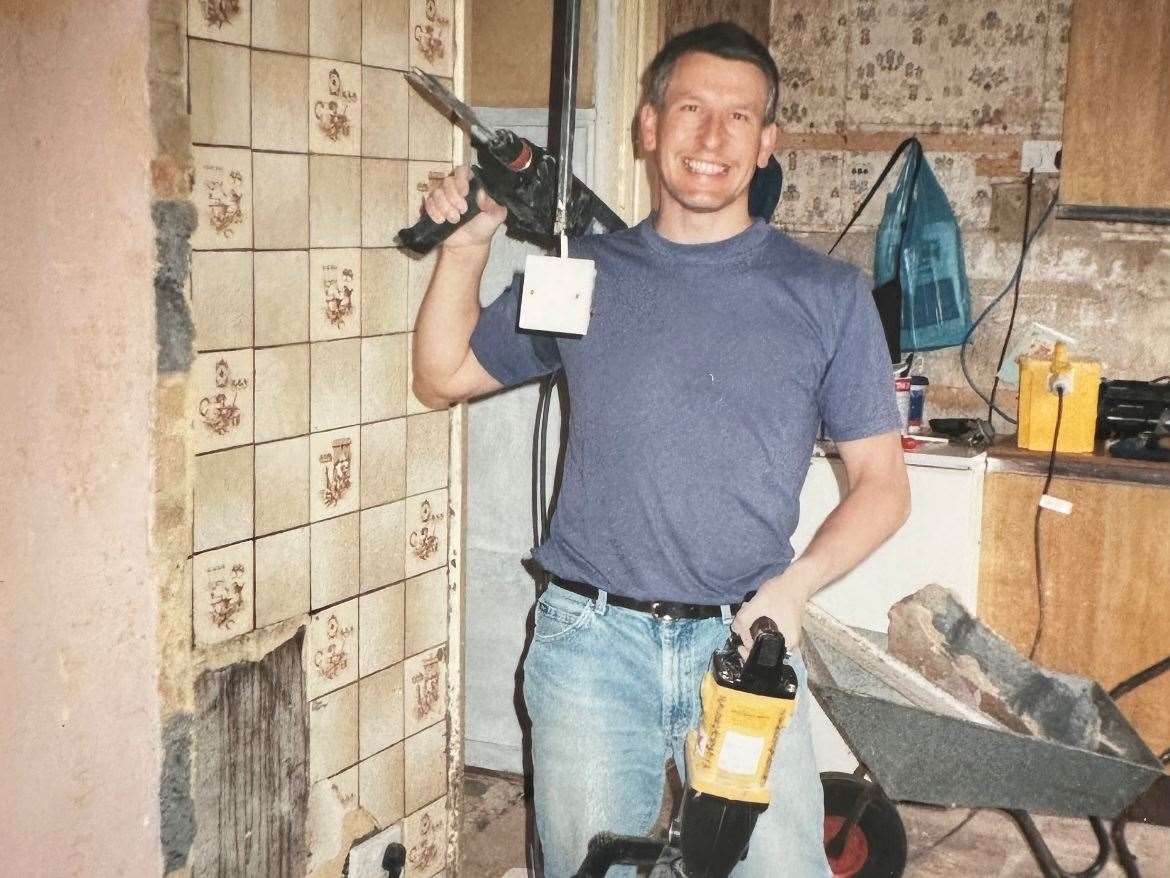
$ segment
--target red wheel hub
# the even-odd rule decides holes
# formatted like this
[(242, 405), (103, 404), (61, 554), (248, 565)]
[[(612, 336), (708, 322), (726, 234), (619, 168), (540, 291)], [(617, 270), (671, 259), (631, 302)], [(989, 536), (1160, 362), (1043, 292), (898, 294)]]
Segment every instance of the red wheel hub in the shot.
[[(869, 844), (864, 834), (856, 824), (849, 828), (841, 854), (836, 857), (829, 857), (829, 864), (834, 878), (848, 878), (857, 874), (865, 865), (869, 856)], [(824, 841), (826, 845), (834, 838), (846, 822), (846, 818), (838, 815), (826, 815), (824, 821)]]

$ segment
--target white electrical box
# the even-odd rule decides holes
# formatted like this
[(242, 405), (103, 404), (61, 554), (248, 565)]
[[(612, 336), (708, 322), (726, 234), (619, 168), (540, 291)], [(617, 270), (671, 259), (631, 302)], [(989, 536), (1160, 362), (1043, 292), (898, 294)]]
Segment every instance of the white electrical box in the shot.
[(1048, 140), (1031, 140), (1023, 142), (1021, 149), (1021, 172), (1033, 171), (1037, 173), (1059, 173), (1058, 160), (1062, 145), (1062, 141)]

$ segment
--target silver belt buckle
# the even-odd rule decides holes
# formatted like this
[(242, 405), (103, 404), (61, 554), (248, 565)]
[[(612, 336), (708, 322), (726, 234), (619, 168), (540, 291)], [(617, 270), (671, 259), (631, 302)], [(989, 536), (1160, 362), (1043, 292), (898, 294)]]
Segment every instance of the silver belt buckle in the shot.
[(662, 601), (654, 601), (651, 605), (654, 617), (666, 621), (673, 621), (674, 618), (669, 613), (661, 612)]

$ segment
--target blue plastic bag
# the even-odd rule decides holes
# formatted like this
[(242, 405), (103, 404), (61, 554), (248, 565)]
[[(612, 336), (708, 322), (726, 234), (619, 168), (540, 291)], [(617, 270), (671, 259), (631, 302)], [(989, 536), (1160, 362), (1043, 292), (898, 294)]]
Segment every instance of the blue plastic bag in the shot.
[(876, 241), (873, 277), (877, 286), (899, 277), (902, 294), (900, 340), (903, 351), (933, 350), (962, 344), (970, 327), (970, 294), (958, 224), (944, 192), (924, 156), (920, 144), (914, 139), (896, 185), (887, 198)]

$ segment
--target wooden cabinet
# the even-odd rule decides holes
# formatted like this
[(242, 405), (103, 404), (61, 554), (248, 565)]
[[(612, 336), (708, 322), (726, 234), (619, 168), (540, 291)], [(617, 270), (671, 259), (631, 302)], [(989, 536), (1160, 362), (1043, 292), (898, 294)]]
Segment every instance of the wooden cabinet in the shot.
[(1115, 0), (1078, 0), (1073, 4), (1068, 57), (1061, 176), (1061, 217), (1170, 223), (1170, 152), (1165, 141), (1170, 134), (1170, 0), (1135, 0), (1118, 4)]

